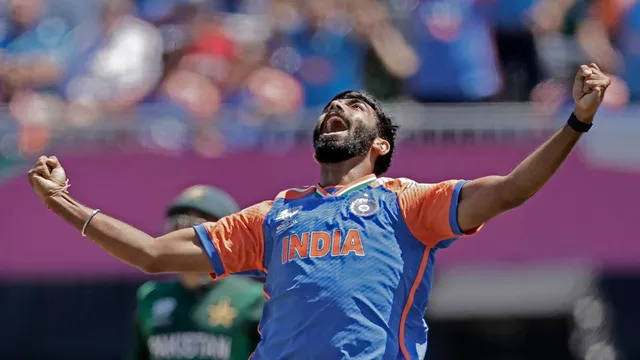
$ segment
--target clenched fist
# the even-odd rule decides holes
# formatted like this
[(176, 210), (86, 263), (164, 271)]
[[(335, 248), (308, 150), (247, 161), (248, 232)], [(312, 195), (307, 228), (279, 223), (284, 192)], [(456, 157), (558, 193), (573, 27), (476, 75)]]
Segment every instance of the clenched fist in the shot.
[(575, 102), (574, 115), (581, 121), (585, 123), (591, 123), (598, 109), (604, 98), (605, 91), (611, 83), (610, 78), (603, 73), (595, 63), (588, 65), (582, 65), (575, 77), (573, 89), (573, 98)]
[(46, 203), (51, 198), (65, 191), (69, 186), (65, 171), (56, 157), (54, 156), (49, 157), (45, 156), (41, 156), (33, 167), (28, 173), (28, 179), (33, 189), (40, 199)]

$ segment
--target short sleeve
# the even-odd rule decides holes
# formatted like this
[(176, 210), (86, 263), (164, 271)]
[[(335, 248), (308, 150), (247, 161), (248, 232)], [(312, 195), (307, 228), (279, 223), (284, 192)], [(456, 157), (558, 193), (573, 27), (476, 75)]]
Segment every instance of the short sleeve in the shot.
[(443, 241), (455, 239), (465, 235), (470, 235), (477, 232), (479, 228), (466, 233), (462, 232), (459, 226), (457, 211), (460, 193), (466, 181), (462, 180), (452, 180), (434, 184), (423, 184), (411, 181), (406, 181), (397, 189), (401, 211), (408, 228), (416, 238), (427, 246), (434, 247)]
[(266, 201), (243, 210), (238, 213), (225, 217), (216, 222), (205, 223), (194, 227), (200, 241), (211, 262), (214, 272), (210, 275), (214, 279), (224, 278), (231, 274), (252, 271), (264, 271), (264, 240), (263, 223), (272, 206), (272, 201)]

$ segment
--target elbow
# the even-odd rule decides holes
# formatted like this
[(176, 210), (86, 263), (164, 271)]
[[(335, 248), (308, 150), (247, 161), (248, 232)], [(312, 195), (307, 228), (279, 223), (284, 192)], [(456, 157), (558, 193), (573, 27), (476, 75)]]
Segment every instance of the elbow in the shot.
[(163, 273), (164, 271), (157, 246), (154, 246), (154, 242), (150, 242), (143, 250), (140, 259), (141, 260), (137, 262), (136, 266), (145, 273), (150, 274), (156, 274)]
[(157, 263), (158, 262), (152, 261), (154, 262), (149, 262), (139, 266), (137, 267), (142, 271), (147, 274), (158, 274), (163, 273), (162, 269), (160, 267)]

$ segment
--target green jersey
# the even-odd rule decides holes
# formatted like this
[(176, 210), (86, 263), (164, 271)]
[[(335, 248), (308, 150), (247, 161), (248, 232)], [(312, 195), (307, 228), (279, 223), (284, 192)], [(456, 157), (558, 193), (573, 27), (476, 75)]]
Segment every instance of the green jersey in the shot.
[(134, 360), (245, 360), (251, 355), (259, 340), (257, 326), (262, 313), (263, 297), (262, 284), (246, 278), (232, 276), (218, 281), (200, 291), (187, 290), (178, 280), (166, 282), (147, 282), (139, 288), (137, 295), (136, 334), (135, 346), (129, 358)]

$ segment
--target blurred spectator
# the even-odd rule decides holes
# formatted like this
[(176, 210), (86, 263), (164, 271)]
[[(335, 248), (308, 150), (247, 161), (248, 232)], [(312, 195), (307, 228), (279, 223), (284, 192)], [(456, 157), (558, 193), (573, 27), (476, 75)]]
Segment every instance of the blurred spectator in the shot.
[(162, 74), (162, 40), (157, 29), (133, 15), (133, 5), (127, 0), (102, 0), (102, 30), (90, 47), (76, 58), (62, 86), (64, 95), (73, 109), (80, 109), (101, 112), (116, 112), (128, 109), (138, 103), (154, 89)]
[(510, 101), (527, 101), (531, 91), (541, 79), (537, 49), (531, 25), (531, 9), (542, 0), (490, 0), (491, 4), (491, 18), (495, 32), (497, 50), (503, 74), (504, 82), (503, 90), (500, 99)]
[(407, 45), (399, 32), (390, 24), (387, 11), (384, 6), (375, 0), (329, 1), (321, 1), (276, 0), (271, 2), (270, 16), (275, 32), (271, 47), (271, 64), (294, 75), (304, 86), (305, 106), (312, 107), (324, 105), (335, 93), (349, 89), (359, 89), (363, 87), (364, 64), (366, 46), (370, 46), (392, 74), (399, 77), (406, 77), (414, 73), (417, 66), (417, 59), (412, 49)]
[(587, 9), (589, 0), (538, 0), (530, 10), (531, 25), (535, 35), (542, 69), (545, 78), (563, 77), (568, 76), (573, 77), (576, 66), (586, 61), (584, 50), (576, 40), (576, 33)]
[(7, 15), (0, 27), (2, 31), (0, 35), (0, 47), (2, 51), (0, 59), (0, 77), (3, 98), (6, 102), (17, 92), (24, 89), (52, 90), (61, 78), (73, 49), (73, 43), (71, 33), (72, 27), (64, 18), (48, 16), (45, 0), (9, 0), (5, 9)]
[(640, 101), (640, 2), (636, 0), (594, 0), (584, 20), (580, 25), (577, 35), (578, 40), (592, 61), (597, 62), (604, 70), (621, 74), (623, 82), (628, 88), (630, 101)]
[[(144, 101), (156, 106), (160, 103), (166, 106), (171, 104), (187, 114), (192, 118), (209, 120), (219, 109), (221, 96), (217, 87), (209, 81), (208, 77), (198, 70), (202, 66), (206, 66), (205, 58), (191, 57), (190, 55), (197, 46), (199, 34), (202, 30), (199, 25), (208, 22), (199, 20), (202, 16), (197, 15), (198, 9), (194, 6), (178, 1), (153, 1), (145, 0), (141, 14), (159, 28), (163, 43), (163, 74), (157, 88)], [(150, 6), (159, 4), (164, 5), (156, 8)]]
[[(171, 42), (172, 46), (169, 50), (165, 37), (165, 71), (160, 87), (147, 101), (155, 106), (161, 105), (167, 112), (179, 113), (196, 122), (196, 151), (208, 156), (219, 154), (221, 145), (229, 149), (255, 146), (260, 140), (268, 124), (265, 119), (274, 119), (280, 122), (291, 119), (286, 115), (296, 113), (301, 105), (301, 90), (297, 81), (291, 76), (270, 66), (265, 63), (265, 44), (270, 34), (264, 16), (239, 13), (210, 13), (200, 6), (197, 12), (188, 10), (184, 7), (174, 7), (175, 12), (164, 16), (163, 25), (167, 28), (172, 27), (180, 42)], [(180, 17), (180, 13), (189, 15)], [(224, 108), (224, 113), (218, 114)]]
[(407, 82), (407, 90), (413, 97), (422, 102), (456, 102), (489, 100), (501, 90), (501, 82), (492, 31), (487, 16), (485, 5), (476, 0), (420, 0), (415, 3), (415, 7), (408, 9), (407, 34), (420, 59), (419, 69)]
[(293, 118), (302, 106), (303, 91), (299, 82), (291, 75), (268, 64), (266, 60), (267, 49), (265, 43), (269, 40), (270, 32), (265, 17), (258, 14), (241, 14), (227, 14), (222, 24), (225, 33), (233, 44), (232, 49), (228, 57), (230, 62), (226, 72), (218, 80), (218, 84), (222, 90), (225, 107), (228, 111), (218, 118), (220, 128), (231, 147), (250, 147), (260, 143), (261, 139), (274, 121), (282, 123), (297, 120)]
[[(544, 41), (553, 36), (562, 37), (562, 33), (575, 33), (575, 38), (564, 35), (566, 47), (560, 49), (566, 51), (572, 41), (579, 45), (573, 57), (565, 58), (565, 67), (576, 62), (596, 62), (605, 71), (622, 76), (611, 75), (612, 85), (607, 92), (603, 105), (610, 110), (623, 108), (632, 100), (640, 98), (640, 87), (634, 90), (635, 79), (640, 78), (640, 72), (637, 65), (640, 61), (638, 42), (640, 31), (638, 11), (639, 3), (635, 0), (593, 0), (588, 3), (574, 0), (540, 0), (534, 11), (534, 28), (539, 39)], [(562, 80), (565, 76), (572, 79), (574, 74), (554, 72), (554, 78), (539, 85), (532, 94), (532, 99), (551, 112), (561, 109), (563, 104), (570, 101), (569, 80)], [(561, 59), (553, 56), (550, 51), (543, 54), (549, 62), (562, 63)], [(570, 28), (571, 22), (575, 23), (573, 32)]]
[(0, 0), (0, 102), (6, 102), (17, 124), (12, 124), (21, 153), (40, 153), (65, 130), (63, 124), (83, 125), (105, 119), (135, 119), (125, 126), (136, 127), (146, 145), (170, 152), (194, 150), (205, 156), (216, 156), (225, 151), (263, 146), (282, 152), (309, 118), (304, 115), (307, 109), (323, 105), (338, 91), (363, 88), (384, 99), (412, 98), (422, 102), (519, 101), (530, 99), (548, 116), (561, 108), (569, 98), (567, 84), (577, 64), (592, 61), (617, 76), (605, 99), (605, 106), (620, 108), (640, 99), (640, 49), (640, 1), (634, 0), (289, 0)]

